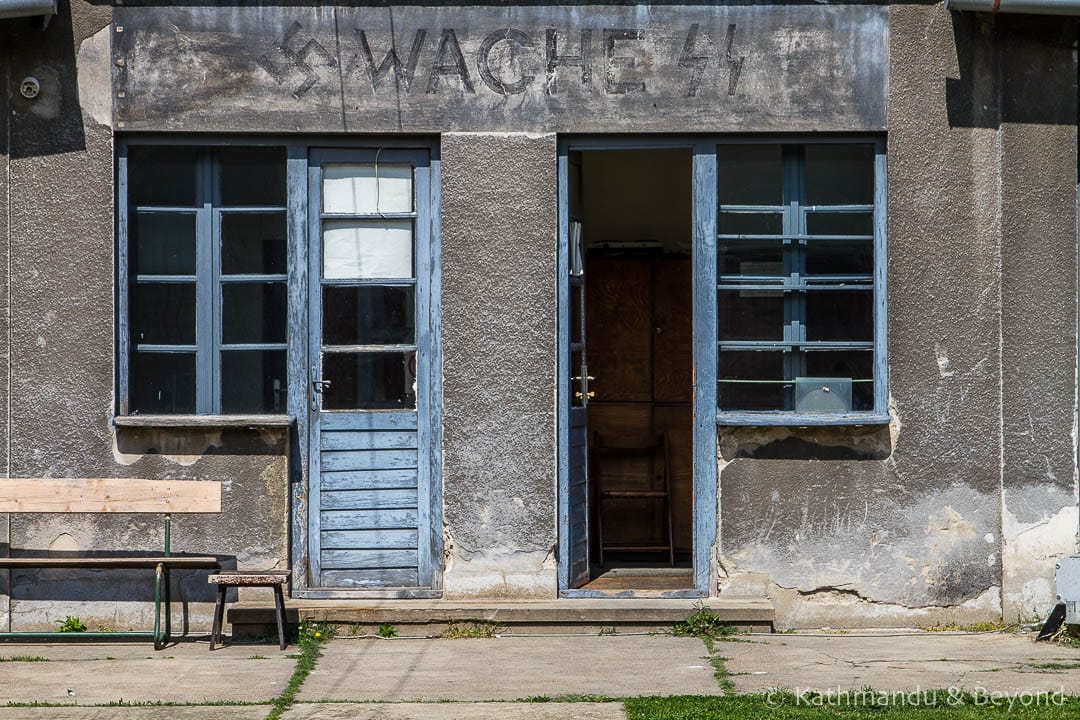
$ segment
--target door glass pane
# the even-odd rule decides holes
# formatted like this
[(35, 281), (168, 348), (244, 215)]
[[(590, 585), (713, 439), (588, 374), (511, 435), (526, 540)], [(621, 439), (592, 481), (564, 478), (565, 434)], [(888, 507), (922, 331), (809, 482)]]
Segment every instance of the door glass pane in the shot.
[(131, 391), (132, 413), (155, 414), (194, 413), (196, 409), (195, 400), (195, 379), (196, 365), (194, 353), (156, 353), (134, 352), (131, 358)]
[(192, 213), (137, 212), (131, 219), (131, 232), (135, 256), (133, 265), (138, 274), (180, 275), (194, 275), (196, 271), (196, 216)]
[(720, 235), (781, 235), (783, 231), (783, 215), (779, 213), (758, 213), (720, 212), (718, 219), (718, 227)]
[(873, 352), (868, 350), (809, 351), (804, 353), (807, 376), (818, 378), (848, 378), (852, 380), (851, 393), (852, 411), (872, 411), (874, 407)]
[(226, 213), (221, 216), (221, 261), (223, 274), (283, 274), (287, 273), (286, 250), (286, 218), (283, 212), (268, 213)]
[(784, 353), (775, 351), (724, 351), (719, 352), (718, 379), (718, 405), (723, 410), (759, 411), (772, 410), (781, 410), (785, 408), (785, 396), (790, 393), (789, 384), (784, 381)]
[(322, 406), (324, 410), (346, 410), (411, 409), (416, 407), (416, 352), (388, 352), (384, 353), (323, 353), (323, 379), (332, 383), (323, 391)]
[(415, 287), (382, 287), (374, 286), (346, 287), (324, 286), (323, 291), (323, 345), (415, 344)]
[(583, 234), (583, 226), (582, 222), (576, 220), (571, 222), (570, 237), (570, 267), (569, 274), (573, 277), (583, 277), (585, 270), (585, 250)]
[(412, 222), (408, 220), (337, 221), (326, 223), (323, 235), (323, 278), (330, 279), (412, 278), (413, 274), (413, 241)]
[(132, 290), (131, 312), (132, 318), (131, 339), (134, 344), (190, 345), (195, 343), (196, 311), (195, 283), (135, 283)]
[(286, 365), (286, 352), (282, 350), (256, 351), (226, 351), (221, 352), (221, 408), (223, 413), (279, 414), (286, 412), (286, 386), (287, 382)]
[(367, 214), (413, 212), (413, 169), (411, 165), (361, 164), (329, 165), (323, 167), (323, 212), (345, 214)]
[(783, 186), (782, 145), (754, 145), (732, 144), (717, 146), (719, 198), (720, 204), (778, 205), (783, 202), (782, 190)]
[(719, 274), (724, 275), (758, 275), (779, 276), (783, 274), (783, 249), (782, 240), (720, 240), (718, 245), (719, 263)]
[(806, 215), (807, 233), (813, 235), (823, 235), (827, 236), (842, 235), (858, 235), (869, 236), (873, 234), (873, 217), (871, 213), (863, 213), (813, 212)]
[(222, 288), (222, 342), (227, 344), (242, 343), (284, 343), (286, 339), (287, 311), (287, 299), (286, 284), (282, 282), (267, 283), (223, 283)]
[(154, 205), (195, 206), (197, 149), (186, 147), (134, 147), (129, 150), (129, 173), (128, 182), (130, 202), (134, 205)]
[(584, 343), (584, 328), (583, 324), (584, 308), (584, 293), (585, 289), (583, 285), (579, 285), (571, 284), (570, 289), (571, 306), (570, 309), (570, 327), (571, 331), (570, 340), (571, 343)]
[(285, 205), (286, 169), (284, 148), (233, 147), (219, 149), (221, 205), (231, 206), (281, 206)]
[(719, 340), (723, 341), (728, 340), (783, 340), (784, 316), (784, 295), (782, 291), (765, 291), (725, 290), (718, 293)]
[(813, 275), (855, 274), (871, 275), (873, 271), (873, 243), (868, 240), (822, 240), (808, 242), (806, 249), (806, 274)]
[(873, 341), (873, 294), (870, 290), (858, 291), (834, 290), (820, 290), (806, 293), (806, 325), (807, 341)]
[(807, 203), (814, 205), (873, 204), (875, 146), (867, 144), (808, 144), (805, 148), (805, 188)]

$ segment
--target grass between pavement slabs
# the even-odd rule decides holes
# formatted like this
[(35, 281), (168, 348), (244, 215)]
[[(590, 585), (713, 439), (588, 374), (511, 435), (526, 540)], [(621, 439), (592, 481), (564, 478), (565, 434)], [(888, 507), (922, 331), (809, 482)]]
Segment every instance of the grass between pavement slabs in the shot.
[(797, 696), (789, 692), (776, 691), (749, 695), (642, 697), (624, 699), (627, 720), (740, 720), (757, 717), (785, 720), (1066, 720), (1080, 717), (1080, 698), (1051, 695), (1030, 697), (1018, 695), (1011, 698), (957, 693), (943, 690), (904, 694), (866, 689), (845, 694), (828, 696), (808, 694)]
[(279, 720), (284, 713), (296, 702), (296, 697), (302, 685), (316, 665), (321, 653), (322, 646), (331, 638), (333, 633), (332, 628), (316, 624), (302, 623), (298, 629), (298, 643), (300, 651), (297, 657), (297, 664), (290, 679), (282, 693), (271, 701), (272, 707), (265, 720)]

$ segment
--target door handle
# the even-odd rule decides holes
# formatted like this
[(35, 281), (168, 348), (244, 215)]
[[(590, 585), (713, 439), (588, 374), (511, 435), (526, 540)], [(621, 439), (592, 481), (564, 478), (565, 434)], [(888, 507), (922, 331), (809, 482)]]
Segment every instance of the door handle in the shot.
[(312, 379), (312, 393), (310, 397), (310, 403), (312, 412), (318, 413), (321, 408), (321, 397), (324, 391), (332, 385), (331, 381), (319, 379)]

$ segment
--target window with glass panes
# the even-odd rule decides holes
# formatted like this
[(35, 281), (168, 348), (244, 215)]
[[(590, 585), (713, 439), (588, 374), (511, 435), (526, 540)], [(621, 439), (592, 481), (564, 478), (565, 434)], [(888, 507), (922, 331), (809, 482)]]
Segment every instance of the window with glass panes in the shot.
[(126, 281), (128, 316), (122, 327), (127, 354), (121, 361), (127, 388), (127, 413), (136, 414), (286, 413), (287, 379), (286, 345), (287, 305), (286, 161), (284, 148), (153, 146), (132, 145), (120, 159), (126, 171), (126, 228), (121, 228), (121, 250), (127, 245)]
[(877, 272), (884, 258), (878, 257), (876, 165), (884, 150), (873, 141), (802, 144), (723, 143), (717, 147), (718, 227), (718, 400), (721, 422), (726, 415), (765, 413), (801, 414), (808, 417), (884, 411), (875, 357), (883, 331)]

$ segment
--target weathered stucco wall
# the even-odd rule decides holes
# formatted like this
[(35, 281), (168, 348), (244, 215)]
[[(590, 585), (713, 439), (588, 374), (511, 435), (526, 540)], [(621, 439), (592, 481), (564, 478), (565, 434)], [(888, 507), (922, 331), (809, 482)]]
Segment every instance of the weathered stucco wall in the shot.
[[(0, 65), (4, 70), (0, 75), (0, 200), (0, 262), (4, 262), (4, 271), (0, 273), (0, 471), (6, 472), (8, 465), (9, 426), (8, 421), (8, 335), (9, 325), (7, 316), (8, 300), (8, 273), (6, 269), (6, 260), (9, 255), (8, 247), (9, 229), (8, 204), (8, 174), (10, 166), (10, 153), (8, 145), (8, 128), (11, 114), (8, 84), (12, 40), (10, 26), (0, 25)], [(9, 604), (6, 599), (9, 593), (7, 573), (0, 573), (0, 628), (9, 627)], [(0, 549), (5, 549), (9, 536), (8, 516), (0, 513)]]
[(889, 164), (889, 354), (892, 425), (888, 430), (721, 432), (721, 558), (724, 593), (767, 592), (777, 604), (778, 624), (792, 626), (932, 623), (946, 619), (967, 622), (988, 618), (1033, 619), (1053, 605), (1053, 559), (1076, 548), (1074, 417), (1076, 338), (1076, 61), (1071, 49), (1077, 30), (1072, 20), (950, 14), (939, 5), (890, 7)]
[[(0, 21), (0, 32), (6, 33), (4, 76), (19, 79), (30, 74), (41, 80), (41, 95), (30, 101), (18, 95), (17, 81), (5, 91), (1, 127), (10, 139), (3, 175), (0, 245), (10, 297), (0, 317), (10, 316), (10, 355), (7, 327), (0, 337), (5, 356), (0, 381), (10, 407), (0, 412), (5, 427), (3, 468), (13, 477), (137, 477), (223, 480), (223, 513), (215, 516), (175, 516), (173, 551), (220, 555), (225, 566), (285, 567), (288, 508), (284, 434), (159, 431), (115, 431), (110, 425), (114, 401), (114, 289), (113, 140), (109, 107), (108, 37), (111, 7), (97, 3), (73, 2), (43, 32), (29, 20)], [(9, 592), (0, 584), (0, 622), (15, 629), (50, 629), (67, 614), (79, 615), (89, 627), (146, 628), (152, 600), (151, 573), (13, 572)], [(0, 521), (0, 550), (161, 551), (163, 527), (161, 516), (101, 515), (13, 515)], [(213, 602), (203, 574), (174, 573), (178, 618), (209, 620), (211, 604), (187, 605), (189, 601)]]
[(1001, 197), (1003, 465), (1002, 470), (1003, 608), (1006, 619), (1044, 617), (1054, 601), (1054, 560), (1076, 551), (1077, 523), (1075, 424), (1077, 256), (1076, 212), (1077, 154), (1076, 23), (1014, 16), (996, 28), (1000, 68), (1000, 121)]
[(555, 434), (556, 332), (556, 151), (554, 135), (455, 133), (442, 135), (442, 195), (444, 430), (445, 595), (451, 597), (481, 595), (489, 597), (550, 598), (556, 595), (556, 438)]
[[(720, 433), (720, 593), (770, 594), (782, 626), (888, 625), (1034, 617), (1052, 602), (1053, 559), (1076, 549), (1076, 95), (1075, 20), (951, 14), (937, 4), (889, 7), (889, 354), (892, 424), (881, 428), (726, 430)], [(43, 32), (24, 20), (0, 21), (0, 263), (0, 468), (15, 476), (120, 476), (225, 480), (222, 515), (175, 518), (175, 550), (216, 554), (239, 566), (283, 567), (287, 564), (288, 479), (285, 432), (114, 430), (114, 196), (108, 5), (76, 0)], [(453, 133), (442, 135), (445, 596), (549, 598), (556, 595), (556, 142), (553, 134)], [(143, 626), (149, 613), (148, 579), (87, 573), (73, 584), (67, 575), (17, 574), (12, 589), (0, 572), (0, 627), (45, 627), (71, 613), (93, 626)], [(161, 521), (154, 516), (0, 516), (0, 549), (156, 549), (161, 541)], [(178, 576), (177, 598), (210, 601), (202, 575)], [(42, 96), (28, 102), (4, 84), (32, 73), (42, 81)], [(189, 615), (205, 625), (209, 606), (196, 603)]]

